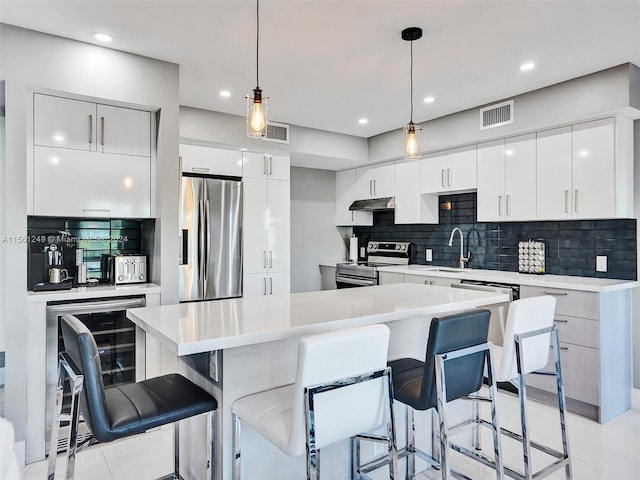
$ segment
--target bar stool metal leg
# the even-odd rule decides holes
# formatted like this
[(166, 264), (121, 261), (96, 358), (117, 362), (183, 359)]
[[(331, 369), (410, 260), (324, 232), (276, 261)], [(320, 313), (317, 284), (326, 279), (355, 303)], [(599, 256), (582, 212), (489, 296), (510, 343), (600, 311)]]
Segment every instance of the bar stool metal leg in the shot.
[(439, 420), (439, 426), (440, 447), (441, 454), (440, 461), (442, 480), (448, 480), (451, 476), (451, 472), (448, 451), (448, 429), (446, 413), (446, 399), (447, 397), (446, 384), (444, 380), (445, 376), (445, 363), (446, 355), (435, 355), (435, 370), (437, 394), (437, 408)]
[(58, 380), (56, 392), (56, 399), (53, 423), (51, 433), (49, 453), (48, 464), (48, 480), (54, 480), (57, 452), (57, 447), (59, 432), (60, 417), (62, 409), (63, 389), (65, 372), (61, 361), (60, 360), (58, 370)]
[(241, 426), (239, 417), (235, 414), (233, 414), (232, 419), (233, 455), (232, 472), (233, 480), (240, 480), (241, 476), (241, 451), (240, 444), (241, 430)]
[(406, 406), (406, 448), (408, 453), (406, 463), (406, 478), (409, 480), (413, 480), (415, 475), (415, 421), (413, 408)]
[[(565, 406), (566, 404), (563, 379), (561, 367), (560, 357), (559, 353), (560, 349), (558, 337), (556, 328), (551, 332), (551, 336), (555, 358), (555, 366), (558, 401), (558, 406), (560, 421), (564, 458), (569, 460), (570, 456), (569, 445), (567, 432), (565, 414)], [(566, 480), (572, 480), (571, 462), (567, 462), (565, 466), (565, 472)]]
[(494, 458), (496, 473), (496, 478), (499, 480), (504, 480), (504, 469), (501, 452), (501, 429), (499, 423), (497, 400), (497, 384), (495, 378), (495, 368), (492, 355), (490, 350), (485, 351), (485, 356), (488, 373), (489, 387), (491, 402), (491, 409), (492, 425), (494, 445)]

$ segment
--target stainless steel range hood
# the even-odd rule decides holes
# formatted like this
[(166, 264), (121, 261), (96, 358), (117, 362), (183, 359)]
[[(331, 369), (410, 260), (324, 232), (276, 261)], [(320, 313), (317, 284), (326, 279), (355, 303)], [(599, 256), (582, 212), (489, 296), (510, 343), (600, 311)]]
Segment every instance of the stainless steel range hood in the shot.
[(395, 208), (394, 197), (385, 197), (381, 198), (361, 200), (356, 200), (350, 205), (349, 210), (379, 211), (389, 210)]

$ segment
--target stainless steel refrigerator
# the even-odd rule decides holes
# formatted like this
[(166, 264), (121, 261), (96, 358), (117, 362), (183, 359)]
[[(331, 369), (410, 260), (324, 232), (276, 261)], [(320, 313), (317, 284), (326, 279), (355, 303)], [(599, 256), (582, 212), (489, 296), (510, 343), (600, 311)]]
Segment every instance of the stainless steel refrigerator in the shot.
[(184, 175), (181, 184), (181, 206), (180, 210), (181, 250), (179, 286), (180, 290), (180, 301), (191, 301), (238, 297), (242, 295), (242, 243), (241, 239), (242, 219), (242, 190), (240, 181), (199, 176), (188, 176)]

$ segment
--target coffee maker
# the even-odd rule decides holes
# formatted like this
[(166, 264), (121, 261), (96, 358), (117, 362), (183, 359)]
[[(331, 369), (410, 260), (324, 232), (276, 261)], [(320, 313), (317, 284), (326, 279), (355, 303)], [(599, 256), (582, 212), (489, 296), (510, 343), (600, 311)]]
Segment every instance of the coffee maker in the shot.
[(66, 231), (39, 235), (29, 245), (29, 264), (28, 289), (34, 291), (69, 289), (77, 285), (76, 272), (76, 248), (74, 240)]

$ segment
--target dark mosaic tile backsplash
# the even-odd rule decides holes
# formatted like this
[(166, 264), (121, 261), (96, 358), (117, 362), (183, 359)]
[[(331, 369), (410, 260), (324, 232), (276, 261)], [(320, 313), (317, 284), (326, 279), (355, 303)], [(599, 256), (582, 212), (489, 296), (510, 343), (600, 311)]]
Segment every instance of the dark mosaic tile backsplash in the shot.
[[(518, 242), (530, 240), (544, 240), (546, 251), (546, 273), (553, 274), (636, 280), (637, 272), (636, 219), (553, 221), (491, 223), (476, 221), (476, 193), (440, 196), (440, 223), (436, 225), (415, 224), (411, 225), (394, 225), (393, 211), (374, 212), (374, 226), (353, 228), (354, 234), (358, 237), (360, 246), (365, 246), (369, 240), (390, 241), (411, 241), (413, 249), (411, 263), (426, 264), (425, 249), (430, 248), (433, 252), (433, 261), (429, 264), (457, 267), (460, 249), (457, 233), (452, 247), (447, 246), (452, 228), (457, 226), (462, 229), (465, 239), (465, 254), (472, 252), (468, 267), (504, 271), (518, 271)], [(606, 255), (608, 260), (608, 272), (595, 272), (596, 255)], [(444, 208), (445, 202), (451, 202), (451, 211)]]

